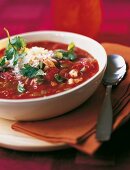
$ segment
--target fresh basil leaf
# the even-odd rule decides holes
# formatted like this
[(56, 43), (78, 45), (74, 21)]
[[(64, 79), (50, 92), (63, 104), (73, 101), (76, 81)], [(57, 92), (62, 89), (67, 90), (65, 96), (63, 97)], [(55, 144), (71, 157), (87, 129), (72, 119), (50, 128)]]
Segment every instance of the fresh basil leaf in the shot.
[(61, 77), (59, 74), (55, 74), (54, 76), (57, 82), (61, 83), (65, 81), (65, 78)]
[(17, 87), (18, 92), (22, 93), (25, 92), (24, 84), (19, 83)]

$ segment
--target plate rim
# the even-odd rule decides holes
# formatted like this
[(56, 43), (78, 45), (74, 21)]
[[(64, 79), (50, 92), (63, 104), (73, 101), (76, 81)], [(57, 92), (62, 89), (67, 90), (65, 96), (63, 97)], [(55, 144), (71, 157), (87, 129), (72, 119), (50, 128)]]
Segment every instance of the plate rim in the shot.
[(0, 147), (4, 148), (11, 149), (19, 151), (51, 151), (65, 149), (69, 147), (66, 143), (52, 143), (44, 141), (28, 135), (14, 130), (11, 127), (11, 126), (15, 121), (8, 120), (6, 119), (0, 118), (0, 126), (2, 126), (1, 130), (0, 131)]

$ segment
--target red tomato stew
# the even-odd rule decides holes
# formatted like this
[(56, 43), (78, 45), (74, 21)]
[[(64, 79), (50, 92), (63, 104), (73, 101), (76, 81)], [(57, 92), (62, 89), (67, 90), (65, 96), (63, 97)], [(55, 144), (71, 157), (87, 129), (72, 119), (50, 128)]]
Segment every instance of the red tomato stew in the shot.
[(99, 70), (99, 66), (97, 60), (92, 57), (89, 53), (83, 50), (78, 48), (72, 43), (68, 45), (49, 41), (35, 42), (31, 42), (26, 45), (24, 41), (21, 37), (15, 37), (14, 39), (9, 41), (7, 48), (0, 50), (0, 98), (7, 99), (24, 99), (35, 98), (53, 95), (73, 88), (73, 87), (77, 86), (90, 78), (96, 74)]

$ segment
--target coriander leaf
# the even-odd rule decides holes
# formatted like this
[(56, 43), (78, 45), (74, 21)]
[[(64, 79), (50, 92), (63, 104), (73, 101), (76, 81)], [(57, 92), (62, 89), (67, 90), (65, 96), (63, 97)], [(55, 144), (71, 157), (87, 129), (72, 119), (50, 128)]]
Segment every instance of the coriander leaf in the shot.
[(11, 39), (10, 43), (18, 50), (22, 49), (20, 48), (25, 48), (26, 46), (25, 40), (21, 37), (17, 36), (15, 37), (12, 39)]
[(75, 54), (73, 53), (69, 53), (68, 56), (69, 60), (73, 61), (77, 58)]
[(13, 63), (14, 67), (18, 62), (18, 59), (21, 58), (22, 58), (27, 54), (25, 53), (20, 54), (16, 53), (16, 55), (14, 57)]
[(43, 76), (44, 74), (43, 70), (39, 69), (39, 71), (38, 69), (35, 75), (36, 76)]
[[(56, 57), (60, 59), (68, 60), (73, 61), (77, 58), (75, 53), (73, 52), (72, 47), (73, 44), (70, 45), (72, 46), (68, 48), (69, 50), (70, 51), (60, 50), (62, 49), (56, 50), (55, 54), (55, 58)], [(74, 46), (73, 47), (74, 49)]]
[(63, 53), (60, 51), (55, 51), (55, 54), (54, 54), (56, 58), (61, 59), (63, 58)]
[[(26, 45), (25, 41), (22, 37), (18, 36), (14, 37), (15, 38), (10, 39), (10, 35), (8, 30), (5, 28), (3, 29), (6, 31), (8, 38), (8, 45), (5, 51), (5, 57), (4, 55), (5, 61), (8, 60), (12, 60), (13, 58), (13, 65), (15, 66), (17, 63), (19, 58), (21, 58), (25, 56), (26, 55), (25, 50)], [(1, 61), (1, 65), (3, 65), (4, 59), (2, 63)]]
[(17, 53), (14, 57), (13, 63), (13, 67), (14, 66), (17, 64), (19, 56)]
[(5, 55), (7, 60), (11, 60), (15, 54), (15, 49), (14, 48), (10, 48), (5, 51)]
[(18, 57), (22, 58), (28, 53), (24, 52), (18, 55), (20, 56)]
[(55, 74), (54, 76), (57, 82), (61, 83), (65, 81), (65, 78), (61, 77), (59, 74)]
[(0, 65), (1, 67), (5, 65), (5, 57), (4, 57), (0, 59)]
[(25, 92), (24, 84), (19, 83), (17, 87), (18, 92), (22, 93)]
[(25, 66), (20, 70), (20, 73), (24, 76), (31, 78), (35, 77), (36, 74), (38, 70), (38, 68), (33, 67), (27, 64), (23, 65)]
[(68, 60), (69, 59), (68, 56), (69, 53), (67, 51), (61, 50), (63, 57), (61, 57), (65, 60)]
[(67, 60), (68, 52), (67, 51), (60, 49), (59, 49), (55, 51), (57, 52), (54, 53), (56, 53), (61, 56), (63, 56), (61, 57), (65, 59), (66, 58)]
[(73, 53), (74, 51), (75, 45), (72, 41), (68, 46), (67, 50), (68, 50), (69, 53)]
[(27, 64), (23, 65), (25, 66), (20, 70), (20, 73), (24, 76), (31, 78), (33, 78), (39, 76), (43, 76), (44, 74), (44, 73), (41, 69), (34, 67), (31, 66)]

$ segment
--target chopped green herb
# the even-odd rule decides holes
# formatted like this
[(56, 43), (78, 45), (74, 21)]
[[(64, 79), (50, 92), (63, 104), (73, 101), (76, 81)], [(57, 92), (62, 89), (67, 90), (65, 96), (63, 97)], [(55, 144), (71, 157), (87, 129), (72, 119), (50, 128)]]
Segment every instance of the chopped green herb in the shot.
[(69, 53), (66, 51), (67, 52), (63, 52), (63, 58), (64, 60), (68, 60), (69, 58), (68, 57)]
[(36, 74), (38, 70), (38, 68), (33, 67), (27, 64), (23, 65), (25, 66), (20, 70), (20, 73), (24, 76), (31, 78), (33, 78)]
[(55, 57), (59, 59), (61, 59), (73, 61), (77, 58), (75, 53), (74, 52), (75, 45), (73, 42), (69, 44), (67, 50), (67, 51), (59, 49), (55, 51)]
[(25, 48), (26, 46), (25, 40), (21, 37), (17, 36), (13, 38), (10, 42), (12, 46), (13, 46), (18, 50), (22, 49), (20, 48)]
[(55, 57), (59, 59), (62, 59), (63, 57), (63, 53), (60, 51), (56, 51), (55, 53)]
[(54, 76), (57, 82), (61, 83), (65, 81), (65, 78), (61, 77), (59, 74), (55, 74)]
[(68, 56), (69, 60), (74, 61), (76, 59), (76, 55), (73, 53), (69, 53)]
[(67, 50), (68, 50), (69, 53), (73, 53), (74, 51), (75, 45), (72, 41), (68, 46)]
[(18, 92), (22, 93), (25, 92), (24, 84), (19, 83), (17, 86), (17, 88)]
[(39, 69), (36, 74), (35, 76), (43, 76), (44, 74), (43, 70)]
[(15, 66), (17, 64), (19, 57), (19, 55), (17, 53), (14, 57), (13, 65)]
[(13, 65), (15, 66), (18, 62), (19, 59), (24, 57), (26, 54), (25, 52), (21, 54), (17, 54), (14, 56)]
[(5, 58), (1, 58), (0, 61), (0, 65), (1, 67), (5, 65)]
[(29, 78), (33, 78), (39, 76), (43, 76), (44, 74), (44, 73), (41, 69), (34, 67), (30, 66), (29, 64), (25, 64), (24, 66), (20, 71), (20, 73), (24, 76)]
[(8, 48), (7, 50), (6, 48), (5, 55), (7, 60), (11, 60), (15, 54), (15, 49), (13, 48)]
[(25, 56), (25, 50), (26, 44), (23, 38), (18, 36), (17, 36), (12, 39), (10, 39), (10, 37), (9, 33), (7, 29), (3, 29), (6, 31), (8, 38), (9, 42), (7, 47), (5, 51), (5, 59), (10, 60), (14, 58), (13, 63), (13, 65), (16, 65), (18, 60), (24, 53)]

